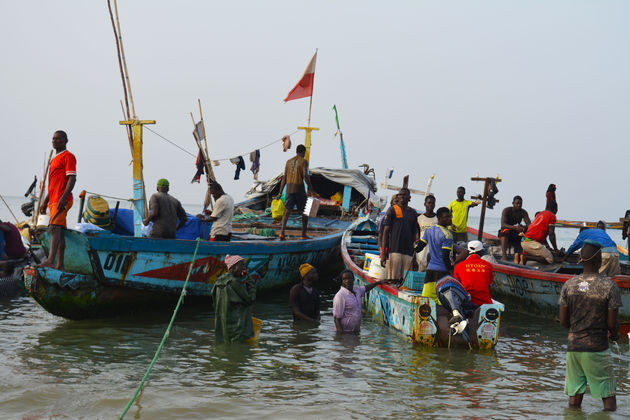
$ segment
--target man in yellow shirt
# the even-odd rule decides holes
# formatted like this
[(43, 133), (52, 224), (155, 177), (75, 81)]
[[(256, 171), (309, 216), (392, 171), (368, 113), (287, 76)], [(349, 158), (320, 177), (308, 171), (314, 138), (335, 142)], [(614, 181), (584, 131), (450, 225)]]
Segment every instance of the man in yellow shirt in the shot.
[(448, 209), (452, 212), (452, 224), (449, 229), (453, 232), (453, 238), (455, 243), (462, 241), (468, 242), (467, 231), (467, 221), (469, 208), (477, 206), (481, 202), (477, 200), (474, 202), (464, 199), (466, 191), (464, 187), (460, 186), (457, 190), (457, 199), (452, 201), (449, 205)]

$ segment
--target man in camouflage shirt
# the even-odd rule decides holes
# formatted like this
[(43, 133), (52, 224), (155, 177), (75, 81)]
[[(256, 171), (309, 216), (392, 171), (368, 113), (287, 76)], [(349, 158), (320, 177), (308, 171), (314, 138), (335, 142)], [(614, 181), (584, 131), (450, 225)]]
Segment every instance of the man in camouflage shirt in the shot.
[(605, 411), (616, 411), (616, 384), (608, 341), (617, 341), (619, 332), (618, 309), (622, 305), (619, 287), (612, 281), (598, 272), (601, 265), (601, 245), (595, 241), (586, 240), (580, 254), (584, 270), (583, 274), (571, 278), (563, 286), (559, 300), (560, 312), (560, 323), (569, 329), (566, 365), (565, 392), (569, 397), (569, 406), (580, 407), (588, 383), (593, 398), (602, 398)]

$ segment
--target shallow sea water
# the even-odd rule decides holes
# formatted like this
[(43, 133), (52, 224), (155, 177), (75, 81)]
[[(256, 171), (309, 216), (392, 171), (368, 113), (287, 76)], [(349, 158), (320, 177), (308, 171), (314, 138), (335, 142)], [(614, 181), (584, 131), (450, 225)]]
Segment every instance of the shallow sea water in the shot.
[[(617, 365), (619, 410), (613, 414), (601, 413), (601, 401), (585, 395), (583, 411), (569, 410), (563, 391), (566, 332), (558, 323), (526, 314), (507, 311), (502, 319), (501, 340), (494, 351), (483, 353), (461, 349), (424, 348), (415, 345), (397, 333), (364, 317), (361, 335), (335, 336), (330, 310), (335, 285), (324, 292), (323, 323), (316, 327), (293, 326), (286, 292), (256, 304), (253, 313), (264, 321), (258, 345), (215, 345), (210, 308), (204, 305), (183, 305), (164, 348), (142, 392), (125, 418), (148, 419), (264, 418), (437, 418), (630, 418), (628, 366), (630, 362), (627, 341), (620, 346), (622, 357), (615, 357)], [(116, 418), (122, 411), (147, 369), (170, 318), (170, 308), (151, 314), (100, 320), (68, 321), (48, 314), (31, 299), (24, 297), (0, 302), (0, 418)]]

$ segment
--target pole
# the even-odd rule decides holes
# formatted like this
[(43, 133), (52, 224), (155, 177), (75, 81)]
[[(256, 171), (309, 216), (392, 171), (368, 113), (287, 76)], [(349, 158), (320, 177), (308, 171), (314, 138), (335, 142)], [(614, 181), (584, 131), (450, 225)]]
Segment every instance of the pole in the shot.
[(484, 224), (485, 218), (486, 207), (489, 184), (489, 178), (486, 178), (485, 180), (483, 196), (482, 203), (482, 207), (480, 217), (479, 229), (478, 236), (478, 240), (482, 242)]
[(130, 105), (131, 103), (132, 118), (136, 120), (136, 115), (132, 92), (125, 56), (119, 20), (117, 6), (117, 0), (114, 0), (114, 9), (116, 21), (118, 39), (120, 50), (120, 54), (124, 70), (124, 74), (126, 81), (126, 87), (128, 91), (129, 99)]
[(318, 131), (319, 129), (320, 128), (310, 127), (304, 127), (298, 126), (300, 127), (296, 127), (300, 130), (305, 130), (305, 144), (306, 150), (305, 159), (310, 162), (310, 157), (311, 137), (311, 132), (314, 131)]
[(131, 126), (133, 131), (133, 204), (134, 226), (134, 237), (142, 237), (142, 222), (147, 211), (145, 204), (145, 191), (143, 175), (142, 146), (143, 124), (155, 124), (155, 120), (140, 120), (134, 119), (126, 121), (120, 121), (121, 125)]
[(44, 193), (46, 182), (49, 166), (52, 158), (53, 150), (51, 150), (46, 164), (42, 178), (38, 201), (37, 209), (34, 213), (33, 221), (33, 225), (36, 226), (38, 217), (40, 212), (41, 202), (42, 204), (42, 197)]

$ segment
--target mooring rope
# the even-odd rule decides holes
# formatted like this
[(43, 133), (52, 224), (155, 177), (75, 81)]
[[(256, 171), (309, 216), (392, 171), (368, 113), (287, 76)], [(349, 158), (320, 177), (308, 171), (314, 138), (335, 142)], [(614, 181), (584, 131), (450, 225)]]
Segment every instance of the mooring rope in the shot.
[(133, 396), (129, 401), (119, 417), (119, 420), (123, 419), (140, 392), (148, 377), (158, 357), (169, 334), (179, 308), (184, 297), (187, 284), (191, 275), (194, 262), (196, 258), (200, 242), (200, 238), (196, 239), (197, 244), (192, 258), (187, 276), (178, 301), (167, 328), (152, 360), (145, 374), (137, 388)]

